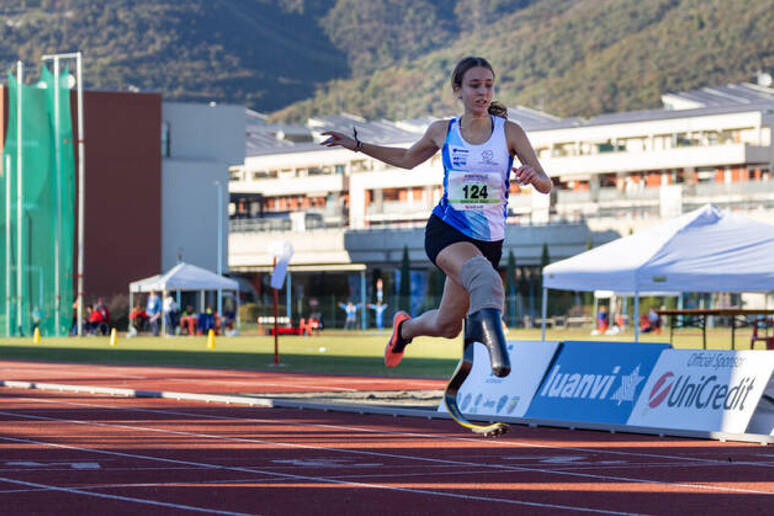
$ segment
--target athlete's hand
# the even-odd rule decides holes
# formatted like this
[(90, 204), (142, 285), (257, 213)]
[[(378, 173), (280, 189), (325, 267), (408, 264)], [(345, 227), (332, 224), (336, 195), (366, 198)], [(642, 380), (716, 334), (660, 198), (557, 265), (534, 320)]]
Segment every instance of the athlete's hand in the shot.
[(341, 146), (349, 150), (354, 150), (356, 146), (356, 141), (351, 137), (339, 132), (333, 131), (322, 132), (322, 136), (327, 136), (327, 139), (320, 142), (321, 145), (329, 147)]
[(537, 172), (529, 165), (522, 165), (518, 167), (513, 167), (514, 176), (518, 183), (522, 185), (530, 185), (534, 183), (538, 180), (539, 176)]

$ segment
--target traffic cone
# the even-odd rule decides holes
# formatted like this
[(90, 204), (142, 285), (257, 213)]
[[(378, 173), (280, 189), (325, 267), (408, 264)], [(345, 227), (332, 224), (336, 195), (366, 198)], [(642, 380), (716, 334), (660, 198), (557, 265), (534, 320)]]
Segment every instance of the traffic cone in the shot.
[(110, 346), (116, 346), (117, 342), (117, 333), (115, 328), (111, 328), (110, 341)]
[(210, 349), (214, 349), (215, 347), (215, 333), (213, 329), (210, 329), (208, 333), (207, 348)]
[(41, 340), (41, 336), (40, 331), (38, 327), (35, 327), (33, 335), (33, 343), (36, 344), (40, 344)]

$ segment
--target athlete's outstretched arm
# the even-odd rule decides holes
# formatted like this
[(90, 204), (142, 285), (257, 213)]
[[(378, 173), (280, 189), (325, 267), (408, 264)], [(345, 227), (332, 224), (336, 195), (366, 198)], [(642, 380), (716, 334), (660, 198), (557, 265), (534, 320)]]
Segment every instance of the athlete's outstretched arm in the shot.
[(515, 178), (522, 184), (531, 184), (540, 192), (546, 194), (550, 192), (553, 186), (553, 183), (549, 176), (544, 172), (535, 152), (525, 132), (518, 124), (508, 121), (506, 125), (506, 136), (510, 152), (518, 158), (522, 165), (513, 169)]
[(358, 149), (355, 138), (336, 131), (330, 131), (322, 133), (327, 139), (322, 141), (321, 145), (330, 147), (341, 146), (353, 151), (358, 151), (383, 162), (396, 167), (407, 169), (411, 169), (431, 158), (442, 146), (444, 142), (447, 122), (439, 121), (432, 123), (421, 139), (408, 148), (381, 146), (361, 141)]

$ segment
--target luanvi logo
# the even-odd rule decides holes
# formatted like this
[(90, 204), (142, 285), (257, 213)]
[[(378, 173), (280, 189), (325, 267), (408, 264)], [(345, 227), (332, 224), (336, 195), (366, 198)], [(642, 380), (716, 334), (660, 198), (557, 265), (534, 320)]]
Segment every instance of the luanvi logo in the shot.
[(670, 371), (663, 374), (653, 386), (648, 398), (648, 406), (654, 409), (666, 402), (666, 406), (673, 408), (693, 408), (705, 410), (744, 410), (744, 405), (747, 398), (754, 385), (755, 377), (745, 377), (733, 386), (719, 381), (716, 375), (701, 376), (696, 381), (689, 375), (682, 375), (677, 377)]
[[(574, 398), (596, 400), (608, 400), (617, 401), (619, 406), (624, 401), (633, 402), (635, 397), (638, 385), (646, 378), (640, 375), (640, 366), (639, 364), (628, 374), (619, 374), (622, 366), (616, 366), (612, 369), (611, 374), (596, 374), (564, 373), (560, 372), (560, 365), (554, 366), (540, 393), (540, 397), (553, 398)], [(611, 389), (617, 382), (617, 389), (611, 393)]]

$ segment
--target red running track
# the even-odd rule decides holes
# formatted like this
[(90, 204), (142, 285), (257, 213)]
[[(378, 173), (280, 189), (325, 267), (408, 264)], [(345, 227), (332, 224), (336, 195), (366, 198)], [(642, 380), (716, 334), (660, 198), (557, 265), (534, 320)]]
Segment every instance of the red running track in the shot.
[(180, 392), (201, 394), (286, 393), (328, 392), (444, 389), (446, 380), (409, 378), (383, 378), (279, 372), (189, 368), (122, 366), (44, 363), (8, 361), (0, 361), (0, 381), (24, 381), (56, 384), (119, 388), (125, 389)]
[(560, 514), (583, 512), (610, 514), (762, 513), (774, 507), (774, 452), (761, 445), (542, 428), (514, 427), (505, 437), (495, 440), (475, 437), (449, 421), (325, 412), (210, 405), (198, 402), (64, 394), (3, 387), (0, 391), (0, 505), (3, 514), (136, 514), (142, 511), (157, 514), (390, 514), (468, 514), (486, 511)]

